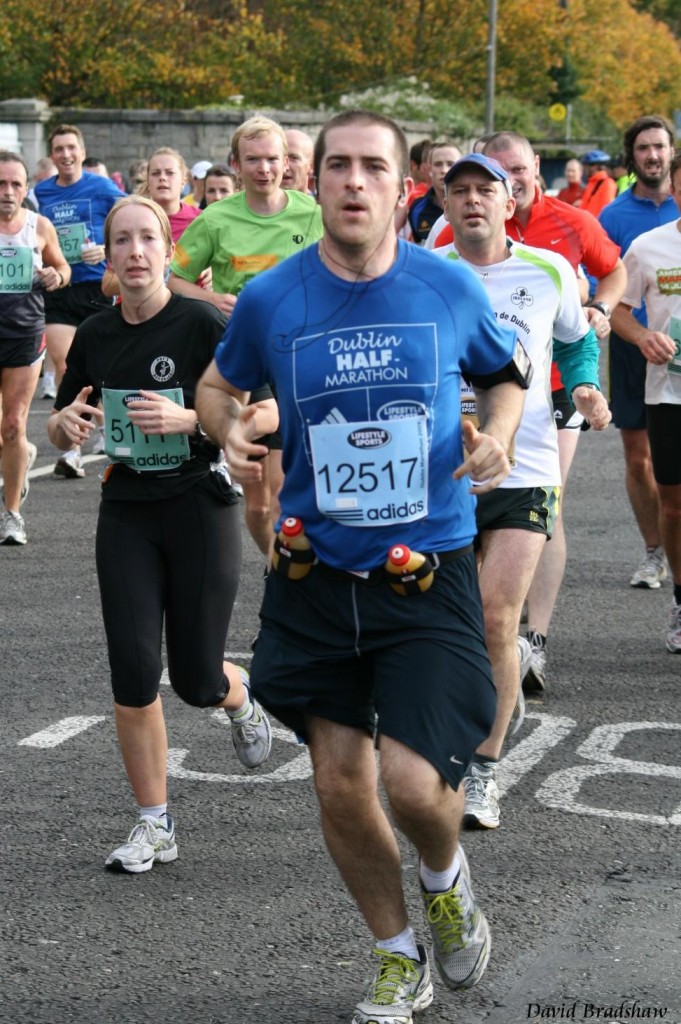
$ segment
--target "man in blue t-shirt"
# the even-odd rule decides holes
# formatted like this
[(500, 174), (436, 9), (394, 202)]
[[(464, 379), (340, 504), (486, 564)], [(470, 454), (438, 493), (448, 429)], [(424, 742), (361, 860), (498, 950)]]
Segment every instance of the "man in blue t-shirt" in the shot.
[[(397, 825), (418, 850), (421, 885), (439, 972), (448, 988), (474, 986), (486, 968), (490, 943), (488, 924), (473, 896), (466, 859), (458, 840), (463, 810), (462, 777), (478, 741), (490, 731), (496, 702), (486, 650), (472, 540), (476, 531), (471, 480), (481, 494), (496, 486), (510, 470), (506, 453), (518, 423), (529, 367), (513, 332), (499, 326), (475, 274), (395, 238), (394, 213), (403, 204), (408, 155), (405, 137), (394, 121), (366, 111), (349, 111), (330, 119), (315, 145), (315, 172), (324, 225), (324, 238), (251, 282), (243, 289), (215, 358), (198, 388), (197, 405), (203, 426), (226, 449), (231, 469), (244, 479), (257, 479), (263, 447), (256, 444), (248, 392), (263, 380), (272, 381), (280, 410), (285, 480), (280, 499), (287, 530), (302, 522), (309, 548), (299, 533), (268, 577), (251, 677), (258, 699), (309, 743), (327, 845), (374, 938), (379, 969), (354, 1014), (355, 1024), (398, 1017), (405, 1022), (433, 1000), (428, 960), (406, 917), (398, 844), (378, 794), (374, 744), (380, 747), (381, 778)], [(461, 375), (470, 379), (481, 400), (481, 429), (459, 423)], [(389, 554), (403, 592), (395, 592), (384, 567)], [(287, 576), (284, 566), (296, 561), (296, 576)]]
[[(667, 574), (659, 527), (659, 506), (647, 431), (644, 396), (646, 369), (646, 360), (637, 347), (627, 342), (613, 331), (610, 336), (609, 351), (610, 397), (614, 425), (620, 429), (624, 450), (627, 492), (646, 549), (643, 558), (630, 580), (630, 586), (657, 590)], [(636, 175), (636, 182), (602, 210), (599, 220), (610, 238), (619, 245), (622, 258), (635, 238), (678, 217), (678, 210), (671, 196), (670, 167), (674, 152), (674, 130), (662, 116), (641, 116), (624, 133), (624, 151), (627, 170)], [(633, 313), (641, 324), (646, 325), (645, 307)]]
[[(79, 127), (62, 123), (53, 129), (48, 140), (50, 155), (58, 174), (37, 183), (35, 191), (40, 213), (54, 223), (62, 251), (71, 268), (72, 274), (69, 286), (57, 292), (48, 293), (45, 298), (46, 341), (48, 352), (54, 364), (57, 388), (64, 372), (66, 357), (77, 328), (84, 319), (105, 306), (111, 305), (113, 291), (107, 296), (102, 289), (106, 268), (103, 240), (103, 226), (110, 209), (124, 195), (111, 180), (98, 174), (84, 172), (83, 165), (86, 155), (83, 137)], [(76, 447), (60, 456), (55, 467), (55, 474), (68, 478), (84, 477), (80, 448)]]

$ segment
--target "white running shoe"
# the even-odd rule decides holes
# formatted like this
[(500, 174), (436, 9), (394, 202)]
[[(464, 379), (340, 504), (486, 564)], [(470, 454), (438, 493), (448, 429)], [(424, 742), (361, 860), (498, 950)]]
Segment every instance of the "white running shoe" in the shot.
[(670, 612), (669, 626), (666, 635), (666, 649), (671, 653), (681, 653), (681, 606), (673, 602)]
[(229, 716), (233, 743), (236, 754), (241, 763), (247, 768), (256, 768), (266, 761), (271, 751), (272, 739), (270, 722), (264, 710), (252, 695), (248, 683), (248, 673), (243, 669), (239, 669), (240, 673), (253, 707), (253, 712), (250, 718), (243, 722)]
[(499, 794), (496, 779), (497, 762), (482, 762), (472, 761), (468, 767), (464, 776), (465, 809), (463, 823), (465, 828), (472, 829), (496, 829), (499, 825), (500, 819)]
[(78, 446), (64, 453), (58, 460), (54, 469), (54, 475), (66, 478), (81, 478), (85, 476), (85, 470), (83, 466), (81, 452)]
[(43, 399), (55, 399), (57, 394), (55, 375), (48, 373), (44, 373), (40, 383), (40, 397)]
[(530, 630), (528, 634), (528, 640), (530, 644), (530, 663), (522, 684), (527, 694), (533, 694), (544, 693), (546, 689), (546, 648), (536, 631)]
[(106, 859), (105, 866), (111, 871), (125, 873), (142, 873), (150, 870), (155, 862), (168, 863), (177, 859), (178, 853), (175, 841), (175, 830), (173, 818), (167, 814), (167, 829), (160, 820), (145, 816), (141, 817), (131, 832), (127, 842), (114, 850)]
[(661, 584), (667, 577), (667, 570), (663, 548), (660, 546), (650, 548), (646, 548), (646, 553), (637, 569), (630, 579), (630, 586), (637, 588), (659, 589)]
[(491, 938), (488, 923), (473, 894), (468, 864), (463, 850), (460, 845), (457, 851), (461, 866), (459, 875), (451, 890), (441, 893), (431, 893), (421, 889), (433, 941), (433, 951), (435, 962), (441, 977), (447, 987), (451, 989), (467, 989), (477, 984), (486, 969), (490, 954)]
[(367, 990), (365, 997), (357, 1006), (351, 1024), (412, 1024), (412, 1013), (430, 1006), (433, 999), (433, 989), (427, 955), (423, 945), (417, 945), (420, 956), (418, 961), (397, 953), (391, 953), (378, 948), (373, 949), (374, 955), (379, 958), (380, 965)]
[(23, 518), (19, 513), (8, 510), (0, 513), (0, 545), (14, 546), (17, 545), (24, 545), (28, 542)]

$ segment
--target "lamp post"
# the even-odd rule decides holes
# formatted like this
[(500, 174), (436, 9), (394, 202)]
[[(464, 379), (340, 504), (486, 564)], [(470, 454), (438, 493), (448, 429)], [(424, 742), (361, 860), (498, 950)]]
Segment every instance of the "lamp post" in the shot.
[(494, 133), (494, 122), (495, 114), (494, 110), (495, 90), (496, 48), (497, 24), (497, 6), (498, 0), (489, 0), (489, 14), (487, 54), (486, 99), (486, 110), (485, 119), (486, 133)]

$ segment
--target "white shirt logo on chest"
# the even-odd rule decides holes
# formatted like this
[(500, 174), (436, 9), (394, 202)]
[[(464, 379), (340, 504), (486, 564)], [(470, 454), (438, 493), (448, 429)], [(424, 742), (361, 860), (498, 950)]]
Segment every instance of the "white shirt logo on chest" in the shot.
[(155, 381), (162, 383), (166, 382), (171, 379), (175, 371), (175, 365), (173, 360), (167, 356), (159, 356), (152, 362), (150, 370), (151, 374)]
[(522, 310), (526, 306), (531, 307), (535, 301), (533, 297), (524, 287), (519, 287), (511, 296), (511, 301)]

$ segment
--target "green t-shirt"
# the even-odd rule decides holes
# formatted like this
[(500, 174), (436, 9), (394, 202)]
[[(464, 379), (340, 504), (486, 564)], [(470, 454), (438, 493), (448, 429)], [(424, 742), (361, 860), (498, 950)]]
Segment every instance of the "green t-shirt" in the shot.
[(237, 295), (251, 278), (320, 239), (323, 233), (320, 208), (313, 198), (298, 191), (287, 190), (287, 207), (272, 216), (256, 215), (247, 205), (245, 193), (241, 192), (210, 205), (186, 228), (178, 243), (169, 269), (179, 277), (193, 283), (207, 267), (212, 267), (214, 292)]

